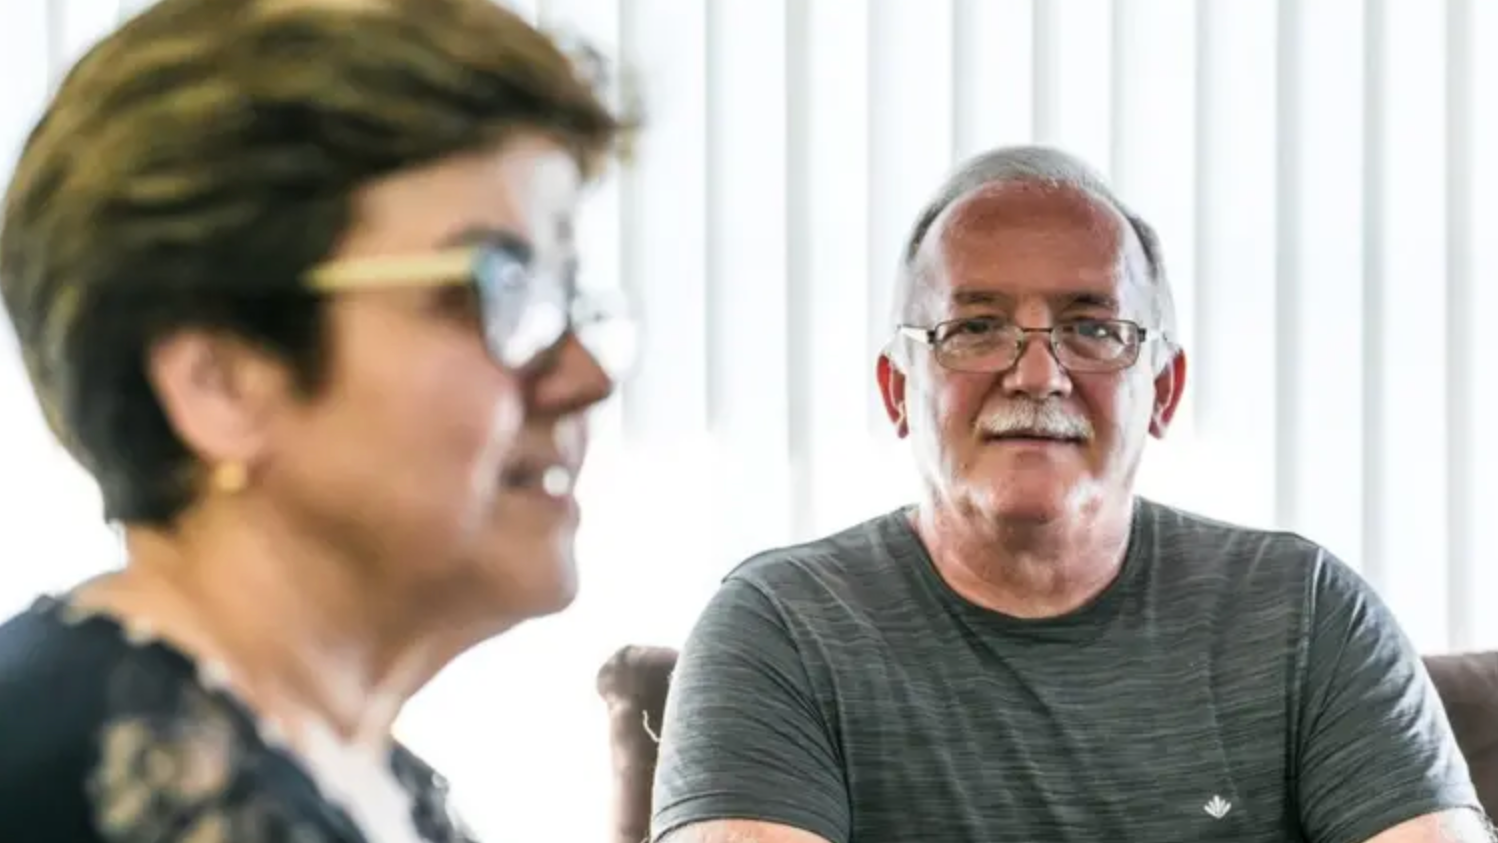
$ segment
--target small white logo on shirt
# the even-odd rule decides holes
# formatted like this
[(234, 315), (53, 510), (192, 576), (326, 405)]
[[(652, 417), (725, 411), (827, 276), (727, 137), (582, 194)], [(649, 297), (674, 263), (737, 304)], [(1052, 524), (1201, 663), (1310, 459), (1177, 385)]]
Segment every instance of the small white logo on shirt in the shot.
[(1212, 799), (1203, 806), (1203, 811), (1215, 819), (1221, 819), (1229, 813), (1232, 807), (1231, 803), (1225, 800), (1219, 795), (1214, 795)]

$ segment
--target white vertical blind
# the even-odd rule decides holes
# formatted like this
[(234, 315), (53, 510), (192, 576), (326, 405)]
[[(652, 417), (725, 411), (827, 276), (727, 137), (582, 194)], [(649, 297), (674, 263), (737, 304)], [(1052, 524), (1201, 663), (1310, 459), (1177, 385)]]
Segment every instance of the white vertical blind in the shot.
[[(1498, 647), (1498, 535), (1483, 521), (1498, 510), (1498, 303), (1498, 252), (1478, 238), (1498, 231), (1498, 4), (1481, 0), (1119, 0), (1079, 3), (1060, 0), (528, 0), (515, 6), (544, 25), (577, 33), (624, 61), (651, 117), (636, 164), (601, 188), (582, 225), (591, 283), (632, 291), (648, 324), (642, 371), (601, 414), (594, 461), (585, 482), (584, 594), (568, 615), (528, 626), (465, 659), (416, 702), (401, 726), (412, 742), (454, 778), (474, 824), (494, 839), (600, 839), (606, 827), (607, 737), (592, 686), (595, 666), (622, 642), (677, 642), (720, 576), (748, 552), (830, 531), (909, 498), (911, 473), (878, 410), (871, 355), (887, 334), (886, 302), (900, 243), (920, 204), (954, 160), (993, 145), (1038, 140), (1067, 146), (1107, 172), (1164, 236), (1192, 370), (1185, 407), (1171, 438), (1146, 456), (1144, 492), (1230, 520), (1296, 530), (1326, 544), (1374, 581), (1424, 651)], [(112, 540), (96, 522), (98, 496), (47, 440), (14, 359), (0, 365), (0, 607), (17, 608), (37, 589), (58, 587), (111, 559)], [(119, 0), (13, 3), (0, 13), (0, 149), (12, 155), (59, 69), (124, 13)]]
[[(1279, 129), (1278, 171), (1274, 179), (1274, 231), (1279, 243), (1274, 294), (1279, 337), (1272, 369), (1276, 394), (1274, 484), (1276, 522), (1310, 533), (1356, 564), (1365, 558), (1363, 539), (1364, 459), (1364, 294), (1365, 192), (1363, 158), (1364, 33), (1366, 14), (1361, 0), (1283, 6), (1278, 30), (1280, 61), (1276, 81)], [(1441, 62), (1438, 55), (1426, 58), (1432, 65)]]

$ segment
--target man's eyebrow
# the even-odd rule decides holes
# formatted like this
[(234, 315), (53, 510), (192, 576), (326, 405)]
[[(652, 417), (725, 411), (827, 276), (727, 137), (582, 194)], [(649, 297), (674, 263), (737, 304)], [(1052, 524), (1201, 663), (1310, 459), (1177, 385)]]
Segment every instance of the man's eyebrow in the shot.
[(987, 290), (963, 289), (959, 288), (951, 292), (951, 300), (954, 305), (1003, 305), (1012, 304), (1013, 298), (998, 292)]
[(1067, 302), (1067, 306), (1080, 307), (1091, 307), (1115, 311), (1119, 309), (1120, 303), (1115, 297), (1106, 294), (1089, 292), (1072, 295)]
[[(1054, 305), (1059, 305), (1066, 308), (1094, 308), (1112, 311), (1120, 310), (1120, 301), (1115, 297), (1104, 292), (1082, 292), (1062, 293), (1049, 297)], [(1014, 304), (1013, 297), (998, 291), (960, 288), (951, 292), (950, 301), (955, 306), (991, 306), (1008, 307)]]

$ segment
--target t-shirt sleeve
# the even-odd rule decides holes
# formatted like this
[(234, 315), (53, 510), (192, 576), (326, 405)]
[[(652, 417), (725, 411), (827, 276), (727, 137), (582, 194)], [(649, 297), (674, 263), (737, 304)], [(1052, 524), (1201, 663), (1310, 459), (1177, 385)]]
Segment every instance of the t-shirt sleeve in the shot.
[(714, 819), (748, 819), (787, 825), (819, 835), (832, 843), (847, 843), (850, 835), (850, 814), (843, 768), (833, 735), (813, 693), (805, 664), (777, 606), (751, 583), (729, 579), (711, 600), (682, 649), (671, 683), (664, 718), (653, 799), (652, 840), (657, 840), (683, 826)]
[(1438, 696), (1415, 649), (1384, 604), (1364, 580), (1338, 560), (1323, 552), (1310, 585), (1310, 612), (1301, 697), (1296, 795), (1305, 839), (1314, 843), (1361, 843), (1400, 823), (1428, 813), (1459, 807), (1481, 808)]

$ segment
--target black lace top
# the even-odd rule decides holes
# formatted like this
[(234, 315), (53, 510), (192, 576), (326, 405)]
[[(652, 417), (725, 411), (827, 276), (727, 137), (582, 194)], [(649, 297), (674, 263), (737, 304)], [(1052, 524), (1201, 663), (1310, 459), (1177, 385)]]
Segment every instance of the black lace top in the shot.
[(0, 626), (0, 840), (30, 843), (392, 843), (474, 843), (449, 808), (444, 780), (403, 747), (392, 752), (388, 763), (403, 797), (397, 818), (409, 809), (412, 821), (401, 828), (369, 828), (320, 788), (314, 776), (266, 729), (204, 669), (180, 651), (104, 616), (83, 614), (65, 602), (48, 598)]

